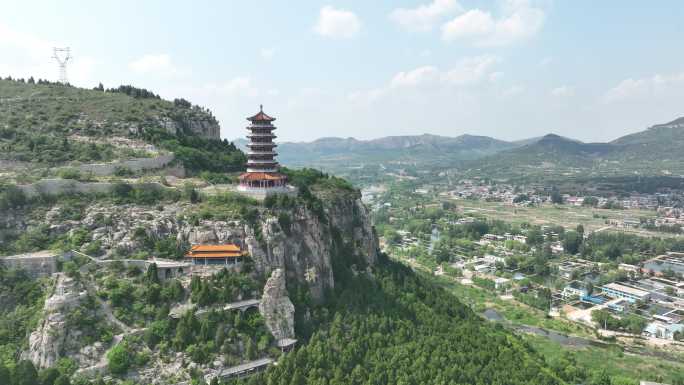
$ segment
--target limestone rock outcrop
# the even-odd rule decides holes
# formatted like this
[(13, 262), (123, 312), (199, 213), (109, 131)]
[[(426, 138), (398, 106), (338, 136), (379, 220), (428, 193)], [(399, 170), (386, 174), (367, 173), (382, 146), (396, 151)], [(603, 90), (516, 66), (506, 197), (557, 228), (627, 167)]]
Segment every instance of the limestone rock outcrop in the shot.
[(295, 309), (293, 304), (289, 298), (287, 292), (284, 272), (280, 269), (275, 269), (265, 284), (263, 295), (259, 306), (259, 310), (265, 320), (266, 325), (277, 340), (294, 337), (294, 315)]
[[(156, 240), (175, 238), (180, 248), (195, 244), (237, 243), (247, 249), (256, 271), (267, 277), (276, 269), (281, 269), (287, 281), (293, 280), (307, 287), (313, 300), (322, 300), (327, 289), (334, 288), (333, 259), (337, 247), (342, 246), (365, 259), (366, 265), (372, 265), (377, 261), (378, 241), (371, 223), (367, 208), (361, 203), (360, 197), (350, 194), (341, 195), (321, 198), (323, 205), (322, 210), (314, 211), (305, 205), (297, 205), (287, 209), (261, 210), (257, 220), (249, 222), (241, 220), (237, 217), (233, 220), (204, 219), (192, 221), (185, 214), (194, 210), (190, 203), (180, 202), (157, 207), (141, 206), (132, 204), (116, 205), (98, 203), (86, 207), (82, 221), (65, 221), (58, 218), (59, 209), (50, 210), (45, 218), (52, 231), (65, 234), (84, 226), (90, 233), (92, 242), (97, 242), (101, 249), (100, 258), (107, 258), (120, 252), (132, 253), (141, 248), (145, 238)], [(8, 221), (7, 225), (22, 231), (45, 222), (27, 221)], [(141, 237), (140, 229), (145, 231), (145, 237)]]
[(57, 275), (53, 293), (44, 303), (44, 317), (41, 324), (29, 337), (29, 346), (28, 351), (24, 353), (25, 358), (31, 360), (37, 368), (46, 368), (55, 365), (67, 345), (67, 315), (70, 310), (78, 307), (82, 299), (86, 296), (85, 292), (80, 291), (80, 286), (72, 279), (61, 273)]
[(192, 117), (188, 116), (181, 120), (174, 120), (168, 117), (162, 117), (158, 119), (159, 125), (163, 127), (168, 133), (176, 135), (184, 133), (190, 133), (209, 139), (220, 140), (220, 126), (216, 120), (209, 119), (202, 117)]
[[(344, 243), (365, 259), (368, 266), (376, 263), (378, 251), (378, 241), (366, 208), (358, 198), (344, 197), (325, 201), (324, 215), (317, 214), (302, 205), (285, 213), (290, 219), (289, 223), (283, 223), (274, 217), (262, 218), (259, 231), (245, 224), (245, 244), (258, 270), (267, 274), (277, 268), (283, 269), (287, 278), (308, 286), (313, 300), (322, 300), (326, 290), (334, 287), (332, 260), (336, 241)], [(261, 233), (261, 240), (257, 240), (257, 233)]]

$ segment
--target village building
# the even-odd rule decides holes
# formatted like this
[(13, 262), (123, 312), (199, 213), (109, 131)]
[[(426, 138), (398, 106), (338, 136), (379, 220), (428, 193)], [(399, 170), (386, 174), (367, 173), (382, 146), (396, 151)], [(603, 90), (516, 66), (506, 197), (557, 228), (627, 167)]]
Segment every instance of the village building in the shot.
[(500, 289), (507, 288), (509, 285), (510, 287), (510, 281), (512, 280), (505, 278), (501, 277), (497, 277), (493, 279), (493, 280), (495, 284), (495, 289), (499, 290)]
[(278, 146), (273, 141), (276, 137), (272, 132), (277, 128), (271, 123), (276, 119), (263, 112), (263, 106), (261, 106), (259, 112), (251, 117), (246, 119), (252, 123), (246, 128), (251, 132), (246, 136), (249, 139), (247, 155), (248, 160), (246, 166), (246, 172), (240, 175), (239, 179), (240, 183), (238, 189), (240, 191), (261, 193), (263, 194), (271, 192), (287, 192), (287, 177), (279, 172), (279, 166), (275, 158), (277, 154), (274, 149)]
[(602, 289), (603, 293), (612, 298), (623, 298), (633, 303), (637, 301), (641, 301), (644, 302), (650, 300), (650, 293), (646, 291), (626, 286), (621, 284), (615, 283), (610, 283), (603, 286)]
[(680, 324), (668, 324), (661, 322), (655, 321), (648, 324), (644, 330), (643, 333), (645, 336), (672, 340), (677, 336), (684, 335), (684, 325)]
[(226, 244), (222, 245), (193, 245), (185, 257), (193, 266), (206, 266), (210, 265), (217, 266), (227, 266), (231, 267), (240, 265), (246, 255), (246, 254), (238, 245), (232, 244)]
[(587, 286), (582, 282), (574, 280), (568, 283), (564, 288), (561, 294), (563, 298), (571, 298), (575, 297), (580, 298), (588, 297), (590, 293), (589, 292)]

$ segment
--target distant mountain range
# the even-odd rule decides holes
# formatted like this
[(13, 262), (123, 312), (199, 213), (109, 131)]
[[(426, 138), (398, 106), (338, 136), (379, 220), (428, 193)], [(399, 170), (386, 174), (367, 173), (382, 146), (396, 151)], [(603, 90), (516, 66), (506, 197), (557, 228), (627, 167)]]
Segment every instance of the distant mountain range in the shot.
[(684, 118), (680, 118), (668, 123), (655, 125), (643, 131), (621, 137), (606, 143), (587, 143), (553, 134), (549, 134), (524, 145), (488, 156), (469, 163), (473, 173), (500, 177), (513, 176), (528, 176), (532, 174), (597, 176), (639, 175), (684, 175), (684, 154), (681, 150), (684, 145)]
[[(358, 166), (370, 163), (381, 163), (385, 162), (394, 163), (433, 163), (437, 161), (470, 160), (477, 159), (519, 146), (520, 144), (500, 140), (485, 136), (462, 135), (457, 137), (450, 137), (424, 134), (415, 136), (392, 136), (369, 140), (360, 140), (353, 138), (326, 137), (310, 142), (286, 142), (280, 143), (277, 149), (280, 161), (284, 164), (297, 167), (302, 166), (328, 166), (345, 163), (351, 166)], [(234, 142), (239, 148), (246, 148), (247, 140), (239, 139)]]
[[(549, 174), (564, 175), (576, 174), (597, 175), (643, 175), (684, 174), (684, 117), (665, 124), (659, 124), (637, 133), (627, 135), (606, 143), (587, 143), (555, 134), (511, 142), (484, 136), (465, 135), (450, 137), (426, 134), (414, 136), (392, 136), (369, 140), (330, 137), (308, 142), (281, 142), (278, 147), (279, 159), (283, 164), (294, 167), (310, 166), (336, 171), (376, 165), (402, 164), (422, 168), (455, 168), (465, 174), (477, 174), (499, 177)], [(246, 140), (240, 139), (234, 142), (241, 148), (245, 148)]]

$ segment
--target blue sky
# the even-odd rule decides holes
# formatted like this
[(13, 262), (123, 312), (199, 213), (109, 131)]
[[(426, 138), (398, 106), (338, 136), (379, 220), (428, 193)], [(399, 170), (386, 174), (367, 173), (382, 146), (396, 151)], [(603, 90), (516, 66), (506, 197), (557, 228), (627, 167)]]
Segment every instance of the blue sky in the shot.
[(69, 67), (69, 78), (75, 85), (91, 87), (102, 81), (106, 87), (128, 84), (149, 88), (167, 98), (183, 97), (214, 110), (222, 125), (222, 136), (232, 139), (244, 135), (245, 118), (264, 104), (266, 111), (278, 118), (280, 140), (310, 140), (325, 136), (353, 136), (359, 138), (428, 133), (454, 136), (465, 133), (492, 136), (503, 139), (521, 139), (551, 132), (588, 141), (606, 140), (684, 115), (684, 2), (678, 1), (501, 0), (497, 1), (440, 0), (292, 2), (258, 1), (72, 1), (46, 2), (0, 0), (0, 75), (48, 77), (54, 79), (57, 71), (50, 58), (52, 46), (71, 46), (74, 58)]

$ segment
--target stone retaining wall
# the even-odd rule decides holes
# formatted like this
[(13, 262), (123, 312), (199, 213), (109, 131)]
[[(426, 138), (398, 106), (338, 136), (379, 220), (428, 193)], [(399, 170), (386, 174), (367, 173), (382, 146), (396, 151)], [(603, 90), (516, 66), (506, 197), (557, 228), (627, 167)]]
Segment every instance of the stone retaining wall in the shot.
[[(78, 193), (83, 194), (89, 194), (98, 193), (105, 194), (110, 192), (116, 183), (104, 182), (84, 182), (68, 179), (44, 179), (35, 183), (26, 185), (18, 185), (17, 187), (23, 191), (28, 197), (34, 197), (40, 195), (55, 195), (74, 194)], [(153, 189), (162, 189), (166, 187), (156, 182), (151, 183), (144, 183), (132, 184), (137, 187)]]
[(76, 167), (81, 173), (91, 173), (97, 176), (105, 176), (112, 175), (119, 169), (127, 169), (133, 172), (163, 168), (170, 164), (175, 158), (173, 154), (168, 154), (150, 158), (140, 158), (118, 161), (110, 163), (96, 164), (84, 164)]
[(43, 252), (31, 253), (5, 257), (0, 258), (0, 263), (7, 268), (20, 270), (24, 270), (31, 277), (36, 278), (49, 277), (57, 271), (57, 262), (58, 254), (45, 251)]

